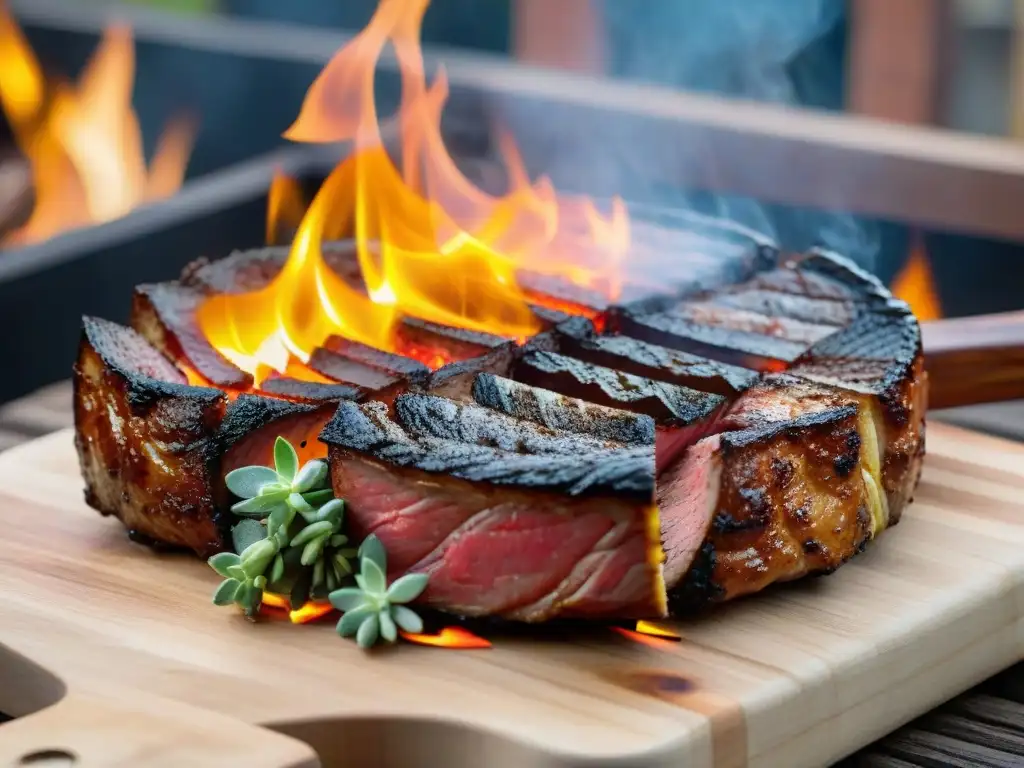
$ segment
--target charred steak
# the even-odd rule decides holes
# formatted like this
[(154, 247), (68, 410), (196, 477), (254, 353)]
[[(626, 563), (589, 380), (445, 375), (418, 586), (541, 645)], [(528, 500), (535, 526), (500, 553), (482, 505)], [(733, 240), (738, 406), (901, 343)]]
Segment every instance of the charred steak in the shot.
[[(528, 340), (514, 340), (408, 319), (396, 331), (396, 355), (337, 337), (325, 340), (304, 365), (255, 381), (214, 350), (199, 330), (196, 312), (209, 297), (265, 287), (284, 263), (285, 252), (269, 249), (191, 265), (177, 281), (137, 288), (130, 329), (86, 317), (75, 375), (76, 442), (90, 506), (121, 519), (137, 539), (211, 554), (226, 548), (228, 494), (222, 476), (241, 464), (271, 464), (273, 439), (282, 434), (298, 447), (301, 459), (328, 455), (334, 492), (347, 500), (349, 532), (357, 539), (375, 532), (388, 549), (390, 576), (422, 571), (432, 577), (421, 601), (450, 613), (537, 622), (555, 618), (620, 619), (679, 615), (810, 574), (831, 573), (899, 519), (916, 488), (923, 458), (927, 391), (918, 322), (875, 278), (836, 254), (819, 251), (784, 258), (760, 241), (745, 251), (730, 243), (728, 265), (711, 249), (693, 257), (695, 279), (615, 307), (578, 289), (525, 275), (523, 284), (542, 331)], [(357, 264), (340, 247), (328, 250), (330, 266), (352, 286), (361, 286)]]

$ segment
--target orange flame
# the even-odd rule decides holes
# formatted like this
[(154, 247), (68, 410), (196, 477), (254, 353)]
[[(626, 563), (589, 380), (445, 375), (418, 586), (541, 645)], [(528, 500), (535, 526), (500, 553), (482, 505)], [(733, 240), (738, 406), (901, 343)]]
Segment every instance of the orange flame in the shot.
[(655, 648), (665, 650), (681, 640), (681, 636), (671, 631), (645, 621), (638, 621), (634, 630), (629, 630), (622, 627), (610, 627), (611, 630), (629, 640)]
[(289, 620), (293, 623), (298, 624), (309, 623), (326, 615), (335, 609), (328, 603), (322, 603), (308, 602), (297, 610), (290, 610), (290, 603), (286, 597), (272, 593), (263, 593), (263, 603), (268, 606), (288, 611)]
[(297, 228), (307, 207), (307, 202), (298, 181), (278, 172), (272, 180), (268, 194), (267, 222), (266, 241), (268, 245), (277, 244), (284, 234)]
[(432, 635), (408, 633), (400, 630), (401, 637), (410, 642), (422, 645), (455, 649), (480, 649), (491, 648), (492, 644), (487, 640), (459, 627), (445, 627), (437, 634)]
[(908, 261), (892, 282), (892, 293), (898, 298), (907, 302), (919, 320), (924, 321), (941, 319), (942, 312), (939, 298), (933, 275), (922, 238), (916, 235)]
[[(285, 135), (298, 142), (352, 142), (352, 152), (325, 181), (299, 226), (285, 267), (271, 285), (256, 293), (213, 297), (199, 309), (198, 322), (209, 340), (224, 356), (253, 373), (262, 364), (280, 372), (291, 355), (304, 362), (327, 337), (334, 334), (395, 352), (394, 326), (404, 316), (515, 338), (532, 336), (540, 327), (516, 281), (517, 270), (526, 268), (617, 292), (617, 273), (629, 244), (629, 221), (624, 203), (616, 198), (607, 217), (588, 199), (558, 197), (547, 178), (531, 183), (510, 138), (501, 137), (509, 178), (509, 192), (496, 198), (480, 190), (462, 174), (443, 144), (439, 120), (449, 92), (445, 73), (441, 70), (428, 88), (419, 38), (422, 18), (430, 0), (382, 0), (368, 26), (334, 57), (310, 88), (298, 118)], [(395, 161), (384, 145), (374, 99), (374, 79), (377, 62), (389, 41), (396, 52), (402, 79), (402, 99), (395, 124), (400, 145), (400, 161)], [(351, 234), (367, 291), (352, 287), (327, 268), (320, 249), (323, 240)]]
[(120, 24), (109, 27), (77, 84), (46, 83), (40, 65), (14, 20), (0, 4), (0, 104), (8, 118), (19, 147), (31, 165), (36, 201), (30, 220), (5, 241), (19, 245), (45, 239), (64, 230), (119, 218), (140, 204), (164, 198), (176, 192), (182, 184), (194, 137), (194, 127), (185, 119), (173, 122), (160, 140), (150, 166), (146, 166), (138, 120), (130, 102), (134, 78), (134, 47), (131, 29)]

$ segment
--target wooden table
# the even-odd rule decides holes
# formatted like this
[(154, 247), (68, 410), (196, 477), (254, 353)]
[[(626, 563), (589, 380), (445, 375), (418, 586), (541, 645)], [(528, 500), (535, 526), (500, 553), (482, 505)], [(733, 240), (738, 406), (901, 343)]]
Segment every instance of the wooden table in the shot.
[[(868, 766), (872, 768), (903, 768), (945, 766), (981, 766), (985, 768), (1007, 768), (1024, 765), (1024, 666), (1023, 662), (905, 726), (841, 763), (837, 768)], [(72, 422), (70, 382), (60, 382), (0, 408), (0, 450), (69, 426)], [(978, 406), (935, 412), (932, 417), (1024, 441), (1024, 401), (990, 406)]]

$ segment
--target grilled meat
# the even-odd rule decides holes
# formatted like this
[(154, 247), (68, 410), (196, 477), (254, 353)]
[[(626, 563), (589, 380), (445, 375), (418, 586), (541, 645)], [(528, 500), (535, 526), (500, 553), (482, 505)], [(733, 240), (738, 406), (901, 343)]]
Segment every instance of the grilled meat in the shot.
[(565, 395), (607, 406), (647, 414), (657, 422), (657, 466), (659, 471), (666, 466), (684, 449), (709, 433), (713, 429), (726, 401), (723, 397), (672, 384), (642, 378), (583, 362), (558, 354), (540, 351), (526, 354), (516, 367), (515, 378), (531, 385), (548, 388)]
[(592, 324), (584, 318), (575, 318), (555, 328), (559, 352), (573, 358), (640, 377), (673, 384), (725, 396), (733, 396), (743, 391), (758, 379), (758, 373), (748, 369), (728, 365), (680, 351), (658, 346), (627, 337), (598, 335)]
[(655, 423), (649, 416), (591, 403), (585, 400), (568, 397), (545, 389), (534, 387), (488, 373), (482, 373), (475, 378), (472, 393), (476, 402), (492, 410), (541, 425), (553, 430), (589, 435), (601, 440), (632, 445), (646, 445), (655, 441)]
[(194, 288), (176, 283), (137, 285), (133, 299), (131, 319), (132, 327), (157, 348), (171, 358), (187, 364), (214, 386), (225, 389), (245, 389), (252, 385), (253, 377), (227, 360), (206, 340), (195, 317), (199, 307), (207, 298), (206, 294)]
[[(444, 415), (426, 410), (427, 401), (399, 399), (396, 404), (397, 421), (391, 421), (383, 404), (342, 403), (320, 437), (328, 444), (334, 493), (346, 499), (349, 529), (357, 539), (375, 533), (387, 549), (389, 576), (419, 571), (431, 576), (421, 600), (427, 605), (461, 615), (487, 615), (531, 622), (560, 618), (635, 618), (665, 615), (664, 588), (661, 578), (661, 550), (654, 497), (654, 444), (609, 450), (587, 447), (579, 435), (564, 435), (575, 447), (572, 452), (521, 452), (462, 439), (470, 436), (490, 442), (477, 426), (430, 427), (428, 419), (476, 419), (475, 410), (455, 405)], [(518, 442), (518, 448), (551, 445), (552, 435), (523, 423), (518, 428), (522, 434), (537, 433)], [(434, 436), (441, 429), (447, 437)]]
[(366, 393), (362, 390), (347, 384), (326, 381), (314, 381), (296, 378), (290, 376), (272, 373), (261, 382), (257, 389), (259, 393), (301, 402), (324, 402), (361, 399)]
[(842, 388), (858, 399), (864, 412), (870, 414), (874, 427), (882, 485), (895, 523), (911, 498), (919, 478), (925, 449), (925, 414), (927, 407), (927, 375), (925, 371), (919, 324), (903, 302), (891, 301), (861, 316), (846, 328), (814, 346), (789, 369), (793, 376)]
[[(327, 375), (339, 381), (348, 381), (357, 386), (369, 388), (378, 388), (363, 379), (374, 371), (387, 377), (390, 382), (402, 380), (415, 384), (423, 384), (430, 374), (430, 369), (421, 362), (396, 354), (387, 352), (337, 336), (331, 336), (323, 343), (323, 350), (336, 357), (330, 366), (338, 376), (322, 371)], [(313, 359), (322, 351), (317, 349), (313, 355)]]
[(103, 320), (86, 317), (74, 372), (75, 442), (86, 486), (86, 502), (104, 515), (116, 515), (137, 540), (191, 549), (203, 556), (211, 555), (223, 546), (226, 520), (218, 514), (214, 497), (219, 453), (216, 433), (228, 401), (220, 390), (190, 386), (181, 371), (135, 331)]
[(403, 355), (426, 363), (430, 368), (435, 369), (452, 362), (458, 362), (473, 359), (499, 348), (514, 345), (514, 341), (500, 336), (441, 325), (413, 318), (404, 318), (396, 330), (398, 349)]
[(838, 408), (828, 408), (792, 419), (707, 437), (690, 448), (658, 481), (658, 498), (666, 559), (665, 572), (670, 611), (677, 615), (761, 590), (774, 583), (791, 580), (812, 573), (829, 573), (862, 549), (880, 525), (875, 516), (879, 513), (878, 492), (862, 462), (859, 409), (852, 404)]

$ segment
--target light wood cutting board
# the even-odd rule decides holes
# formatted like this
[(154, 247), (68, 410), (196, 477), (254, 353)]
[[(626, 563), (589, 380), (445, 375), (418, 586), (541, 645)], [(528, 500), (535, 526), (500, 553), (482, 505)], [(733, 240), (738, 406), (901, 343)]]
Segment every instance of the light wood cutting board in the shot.
[(315, 764), (304, 739), (318, 751), (325, 765), (430, 768), (515, 768), (564, 765), (800, 768), (826, 765), (1020, 659), (1024, 622), (1024, 447), (935, 423), (927, 431), (929, 455), (917, 498), (899, 525), (835, 574), (771, 591), (677, 627), (684, 641), (637, 643), (606, 629), (560, 638), (493, 638), (494, 648), (467, 652), (404, 645), (367, 655), (334, 634), (333, 623), (294, 626), (280, 620), (251, 625), (231, 609), (214, 607), (208, 598), (218, 578), (206, 564), (184, 556), (159, 555), (128, 541), (120, 524), (87, 508), (69, 430), (0, 454), (0, 710), (17, 715), (43, 708), (42, 712), (0, 726), (0, 765), (15, 765), (27, 753), (60, 749), (79, 756), (79, 765), (297, 766)]

